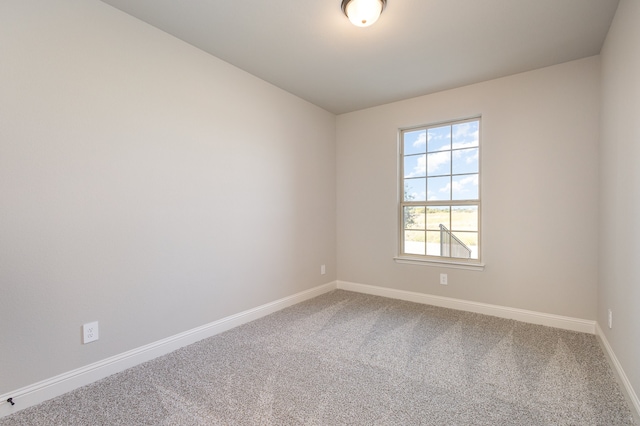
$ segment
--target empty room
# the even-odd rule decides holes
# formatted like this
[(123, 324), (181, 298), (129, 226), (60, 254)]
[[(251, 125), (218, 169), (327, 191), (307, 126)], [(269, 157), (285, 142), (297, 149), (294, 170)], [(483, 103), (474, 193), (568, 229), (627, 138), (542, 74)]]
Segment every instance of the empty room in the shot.
[(640, 301), (640, 126), (640, 2), (636, 0), (193, 0), (1, 0), (0, 5), (0, 425), (182, 424), (213, 425), (633, 425), (640, 424)]

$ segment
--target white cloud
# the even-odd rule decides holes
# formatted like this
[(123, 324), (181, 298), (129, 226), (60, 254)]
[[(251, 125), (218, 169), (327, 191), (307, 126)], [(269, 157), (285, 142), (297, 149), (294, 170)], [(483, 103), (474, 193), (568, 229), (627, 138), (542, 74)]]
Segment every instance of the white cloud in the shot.
[(460, 190), (465, 189), (470, 185), (476, 187), (478, 186), (478, 182), (479, 182), (477, 173), (466, 177), (462, 179), (454, 181), (453, 184), (453, 189), (456, 190)]
[[(449, 151), (444, 151), (431, 154), (423, 155), (417, 158), (417, 162), (412, 171), (405, 176), (409, 178), (414, 177), (426, 176), (428, 169), (431, 174), (438, 172), (442, 166), (450, 163)], [(448, 169), (445, 174), (449, 173)]]
[[(450, 164), (450, 151), (442, 151), (444, 152), (439, 152), (417, 157), (417, 162), (412, 171), (405, 176), (408, 177), (419, 177), (427, 175), (427, 169), (431, 174), (439, 172), (442, 166)], [(448, 169), (443, 175), (449, 173)]]
[(447, 131), (441, 131), (445, 128), (431, 129), (428, 133), (428, 141), (430, 145), (435, 144), (437, 148), (435, 149), (431, 145), (431, 151), (438, 150), (448, 150), (451, 148), (450, 139), (451, 141), (450, 126), (446, 126)]
[(419, 136), (413, 144), (413, 147), (418, 148), (420, 148), (426, 145), (427, 140), (426, 139), (426, 132), (423, 132), (419, 134)]
[(457, 193), (463, 193), (472, 190), (475, 192), (479, 182), (477, 174), (473, 174), (465, 177), (461, 179), (455, 180), (451, 183), (449, 183), (439, 190), (442, 192), (449, 192), (453, 187), (453, 191)]
[(478, 175), (474, 174), (458, 180), (454, 180), (452, 184), (453, 188), (452, 192), (454, 199), (467, 199), (476, 198), (478, 193)]
[(450, 163), (450, 154), (447, 150), (442, 152), (440, 152), (428, 155), (428, 169), (432, 174), (438, 171), (442, 165)]
[[(472, 151), (471, 150), (465, 151), (453, 151), (453, 156), (454, 160), (459, 158), (464, 155), (466, 164), (474, 164), (478, 162), (479, 158), (479, 151), (480, 150), (476, 149)], [(462, 144), (453, 144), (456, 145), (460, 145), (460, 148), (465, 148), (470, 146), (469, 142)], [(471, 151), (474, 153), (470, 156)], [(476, 147), (475, 145), (472, 146)]]
[[(478, 124), (477, 120), (472, 122), (458, 124), (453, 126), (453, 140), (464, 141), (460, 143), (469, 143), (474, 146), (478, 146), (479, 134)], [(455, 143), (454, 147), (459, 144)]]
[(417, 163), (414, 167), (414, 169), (405, 177), (416, 177), (425, 176), (426, 174), (426, 159), (424, 155), (417, 157)]

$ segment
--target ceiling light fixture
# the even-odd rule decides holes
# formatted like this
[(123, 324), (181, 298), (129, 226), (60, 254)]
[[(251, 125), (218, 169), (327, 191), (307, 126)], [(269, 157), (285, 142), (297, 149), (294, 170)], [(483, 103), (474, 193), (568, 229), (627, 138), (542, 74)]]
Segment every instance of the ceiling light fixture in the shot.
[(386, 0), (342, 0), (341, 6), (344, 13), (354, 25), (361, 27), (366, 27), (371, 25), (376, 22), (386, 5)]

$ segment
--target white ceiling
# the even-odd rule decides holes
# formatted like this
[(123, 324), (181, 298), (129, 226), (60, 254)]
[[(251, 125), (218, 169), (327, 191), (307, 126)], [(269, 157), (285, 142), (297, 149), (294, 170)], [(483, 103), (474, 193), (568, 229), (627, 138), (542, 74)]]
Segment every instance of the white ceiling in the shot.
[(339, 0), (101, 0), (277, 86), (332, 112), (339, 114), (599, 54), (619, 0), (388, 0), (387, 7), (377, 23), (367, 28), (354, 27), (342, 13)]

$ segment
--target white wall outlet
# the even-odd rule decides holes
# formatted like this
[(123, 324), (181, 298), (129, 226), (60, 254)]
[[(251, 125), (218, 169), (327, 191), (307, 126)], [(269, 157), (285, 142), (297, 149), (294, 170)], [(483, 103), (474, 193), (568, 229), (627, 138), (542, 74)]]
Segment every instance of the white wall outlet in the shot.
[(447, 274), (441, 273), (440, 276), (440, 284), (443, 285), (448, 285), (448, 278)]
[(612, 326), (612, 310), (610, 309), (608, 309), (608, 326), (611, 330)]
[(98, 322), (97, 321), (93, 322), (84, 324), (82, 328), (83, 330), (83, 344), (86, 344), (95, 341), (99, 339), (99, 333)]
[(326, 268), (324, 264), (322, 266), (321, 264), (320, 271), (321, 275), (325, 275), (326, 273)]

